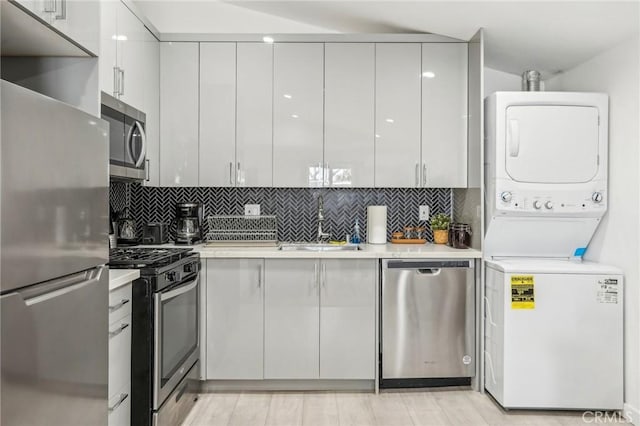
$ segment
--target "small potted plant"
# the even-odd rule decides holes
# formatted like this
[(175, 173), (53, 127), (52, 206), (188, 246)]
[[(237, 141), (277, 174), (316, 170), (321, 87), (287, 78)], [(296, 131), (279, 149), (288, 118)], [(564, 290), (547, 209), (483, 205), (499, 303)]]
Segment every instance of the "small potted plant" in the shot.
[(437, 244), (446, 244), (448, 241), (448, 229), (451, 219), (449, 215), (442, 213), (438, 213), (432, 217), (430, 222), (432, 231), (433, 231), (434, 241)]

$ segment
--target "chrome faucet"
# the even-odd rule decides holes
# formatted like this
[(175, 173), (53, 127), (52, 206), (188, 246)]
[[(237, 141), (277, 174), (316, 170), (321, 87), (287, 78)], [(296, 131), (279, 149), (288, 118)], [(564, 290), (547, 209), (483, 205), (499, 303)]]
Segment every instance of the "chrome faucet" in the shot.
[(328, 243), (330, 239), (330, 233), (324, 232), (322, 226), (325, 219), (324, 214), (324, 203), (323, 196), (319, 194), (318, 201), (318, 226), (317, 239), (317, 243)]

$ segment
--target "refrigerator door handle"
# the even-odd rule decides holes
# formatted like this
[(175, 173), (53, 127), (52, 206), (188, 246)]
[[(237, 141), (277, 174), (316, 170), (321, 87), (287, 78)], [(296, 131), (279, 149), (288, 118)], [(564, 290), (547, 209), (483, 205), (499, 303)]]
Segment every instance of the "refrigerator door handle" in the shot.
[[(68, 276), (52, 282), (46, 285), (46, 288), (28, 296), (24, 297), (24, 301), (27, 306), (35, 305), (52, 299), (58, 297), (99, 281), (103, 272), (106, 268), (104, 265), (95, 269)], [(30, 290), (25, 290), (24, 295), (30, 293)], [(52, 286), (56, 289), (51, 290)]]

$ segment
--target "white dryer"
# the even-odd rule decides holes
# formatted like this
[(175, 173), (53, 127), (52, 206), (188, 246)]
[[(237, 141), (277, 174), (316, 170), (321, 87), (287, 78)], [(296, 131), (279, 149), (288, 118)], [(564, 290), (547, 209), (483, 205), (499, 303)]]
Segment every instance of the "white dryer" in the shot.
[(486, 133), (485, 150), (486, 224), (485, 253), (495, 256), (581, 257), (607, 207), (608, 98), (607, 94), (562, 92), (496, 92), (485, 100)]

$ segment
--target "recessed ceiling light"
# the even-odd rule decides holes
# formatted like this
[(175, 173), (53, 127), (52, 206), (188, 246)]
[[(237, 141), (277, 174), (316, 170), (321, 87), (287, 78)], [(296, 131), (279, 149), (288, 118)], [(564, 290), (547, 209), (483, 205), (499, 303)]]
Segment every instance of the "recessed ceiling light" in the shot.
[(424, 71), (422, 75), (427, 78), (433, 78), (435, 77), (435, 73), (431, 71)]
[(292, 95), (288, 94), (284, 94), (283, 97), (287, 99), (292, 99)]
[(112, 34), (112, 39), (118, 41), (127, 41), (128, 39), (126, 35), (120, 35), (114, 34), (113, 36)]
[(385, 121), (388, 123), (394, 123), (394, 120), (391, 118), (387, 118)]
[(272, 37), (268, 36), (264, 36), (263, 39), (264, 42), (267, 43), (273, 43), (274, 41), (274, 39)]
[(295, 114), (292, 114), (291, 117), (295, 119), (295, 118), (299, 118), (299, 115)]

